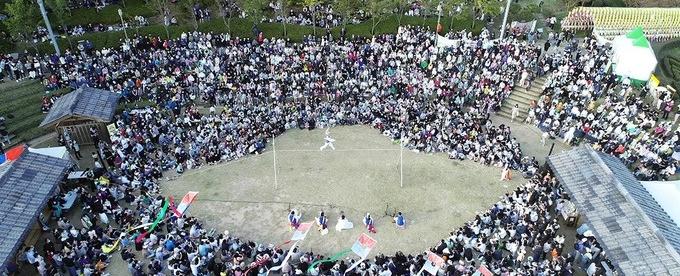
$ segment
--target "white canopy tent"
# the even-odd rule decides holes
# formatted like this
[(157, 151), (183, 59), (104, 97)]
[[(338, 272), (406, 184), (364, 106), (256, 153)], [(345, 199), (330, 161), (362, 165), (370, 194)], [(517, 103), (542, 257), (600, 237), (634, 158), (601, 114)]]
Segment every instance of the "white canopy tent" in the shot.
[(680, 180), (676, 181), (641, 181), (643, 186), (652, 196), (677, 225), (680, 226), (680, 208), (678, 208), (677, 200), (680, 199)]
[(642, 29), (638, 27), (625, 35), (617, 36), (612, 42), (614, 54), (612, 60), (614, 67), (614, 73), (617, 75), (644, 82), (649, 80), (657, 64), (657, 60), (648, 40), (646, 38)]

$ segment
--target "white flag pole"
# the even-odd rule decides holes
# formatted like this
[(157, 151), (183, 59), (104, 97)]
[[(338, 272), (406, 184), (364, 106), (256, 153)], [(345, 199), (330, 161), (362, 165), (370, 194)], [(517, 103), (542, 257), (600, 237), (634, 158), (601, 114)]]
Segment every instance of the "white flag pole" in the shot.
[(423, 271), (424, 271), (425, 267), (425, 265), (423, 265), (423, 266), (416, 275), (417, 276), (421, 276)]
[(350, 267), (346, 270), (345, 271), (343, 274), (344, 275), (348, 272), (354, 269), (355, 268), (365, 260), (365, 258), (362, 258), (356, 262)]
[(266, 275), (270, 275), (268, 274), (272, 271), (277, 271), (282, 269), (287, 263), (291, 256), (293, 251), (296, 247), (299, 241), (296, 241), (288, 251), (287, 255), (286, 255), (281, 264), (281, 265), (273, 267), (268, 270)]
[(404, 138), (402, 133), (402, 136), (400, 140), (400, 188), (403, 188), (403, 154), (404, 142), (403, 144)]

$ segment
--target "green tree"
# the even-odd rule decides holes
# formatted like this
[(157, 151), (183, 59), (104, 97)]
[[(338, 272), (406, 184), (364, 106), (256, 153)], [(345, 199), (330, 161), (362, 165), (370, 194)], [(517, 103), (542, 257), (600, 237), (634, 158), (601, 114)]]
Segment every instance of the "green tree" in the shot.
[(392, 5), (394, 6), (397, 12), (398, 27), (399, 26), (401, 26), (402, 17), (411, 4), (411, 0), (394, 0)]
[(169, 29), (170, 13), (168, 7), (168, 1), (166, 0), (147, 0), (146, 4), (153, 10), (157, 12), (163, 20), (163, 26), (166, 32), (166, 35), (169, 40), (170, 36)]
[(312, 11), (312, 17), (313, 33), (315, 37), (316, 35), (316, 14), (317, 10), (316, 8), (320, 1), (318, 0), (303, 0), (303, 5)]
[(36, 43), (32, 38), (31, 33), (36, 30), (39, 22), (41, 21), (37, 5), (29, 0), (14, 0), (11, 2), (4, 5), (9, 18), (3, 21), (8, 32), (16, 41), (27, 41), (35, 48), (36, 52), (38, 51)]
[(360, 2), (357, 0), (335, 0), (333, 3), (333, 8), (342, 18), (343, 28), (346, 28), (347, 20), (353, 16), (357, 12), (360, 7)]
[(232, 8), (234, 4), (232, 0), (214, 0), (216, 5), (218, 8), (228, 33), (231, 33), (231, 21), (233, 14)]
[(293, 3), (291, 3), (291, 0), (278, 0), (275, 11), (277, 15), (281, 17), (283, 21), (282, 20), (283, 26), (283, 37), (287, 37), (288, 33), (287, 32), (287, 24), (290, 7)]
[(375, 36), (375, 30), (378, 25), (385, 17), (385, 16), (391, 12), (393, 4), (390, 0), (368, 0), (366, 4), (366, 10), (367, 14), (371, 16), (371, 34)]
[(262, 21), (263, 15), (263, 10), (266, 5), (264, 0), (240, 0), (240, 4), (241, 8), (247, 15), (249, 17), (253, 20), (253, 25), (255, 26)]
[(182, 8), (184, 13), (187, 18), (191, 23), (194, 28), (194, 30), (198, 30), (198, 22), (194, 8), (196, 4), (196, 0), (184, 0), (182, 1), (181, 2)]
[(451, 16), (450, 25), (449, 30), (453, 30), (455, 18), (469, 8), (467, 4), (468, 0), (449, 0), (444, 2), (443, 3), (443, 10)]
[(68, 13), (69, 13), (68, 6), (68, 0), (48, 0), (46, 3), (49, 8), (61, 27), (61, 28), (65, 34), (70, 47), (73, 47), (68, 31), (68, 27), (65, 21)]
[(499, 2), (495, 0), (472, 0), (473, 7), (472, 9), (472, 30), (475, 26), (475, 22), (477, 17), (483, 15), (487, 16), (494, 17), (500, 14), (501, 8)]

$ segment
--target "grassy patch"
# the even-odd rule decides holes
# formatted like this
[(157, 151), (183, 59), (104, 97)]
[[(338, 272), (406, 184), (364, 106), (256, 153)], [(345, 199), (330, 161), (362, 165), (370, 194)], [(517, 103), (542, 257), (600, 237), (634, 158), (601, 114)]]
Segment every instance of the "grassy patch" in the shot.
[[(38, 126), (45, 116), (40, 110), (42, 97), (47, 95), (41, 82), (31, 80), (30, 81), (14, 82), (8, 82), (0, 85), (0, 115), (7, 118), (6, 124), (8, 133), (16, 136), (12, 140), (13, 143), (27, 142), (42, 135), (48, 133), (48, 131)], [(69, 90), (59, 90), (51, 93), (64, 93)]]

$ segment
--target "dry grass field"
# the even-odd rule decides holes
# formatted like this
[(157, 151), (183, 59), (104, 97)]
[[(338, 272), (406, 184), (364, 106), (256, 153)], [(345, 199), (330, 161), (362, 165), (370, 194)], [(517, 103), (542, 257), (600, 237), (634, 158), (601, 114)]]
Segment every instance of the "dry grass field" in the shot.
[[(301, 244), (302, 249), (327, 254), (350, 247), (357, 236), (365, 230), (361, 221), (366, 212), (370, 212), (376, 221), (377, 234), (370, 234), (379, 242), (373, 254), (380, 252), (391, 254), (398, 250), (409, 253), (419, 252), (434, 245), (451, 231), (495, 203), (500, 195), (523, 183), (521, 177), (505, 183), (499, 182), (500, 168), (488, 167), (469, 161), (450, 161), (445, 154), (428, 154), (403, 151), (403, 189), (400, 185), (400, 147), (374, 129), (364, 126), (334, 127), (331, 132), (336, 150), (318, 151), (323, 142), (324, 130), (291, 130), (276, 139), (275, 151), (271, 143), (263, 154), (250, 156), (236, 161), (192, 170), (173, 180), (162, 182), (163, 193), (180, 198), (188, 191), (199, 191), (199, 195), (189, 210), (189, 214), (200, 218), (207, 228), (213, 228), (217, 231), (229, 230), (232, 235), (266, 244), (278, 244), (290, 238), (291, 232), (287, 226), (286, 215), (291, 207), (303, 212), (303, 221), (312, 221), (322, 209), (329, 217), (329, 234), (323, 236), (313, 229)], [(402, 210), (407, 220), (407, 230), (397, 230), (385, 214)], [(341, 211), (354, 223), (354, 229), (338, 232), (333, 229)], [(276, 160), (276, 182), (274, 165)]]

